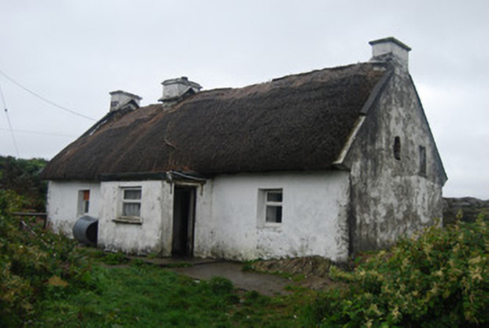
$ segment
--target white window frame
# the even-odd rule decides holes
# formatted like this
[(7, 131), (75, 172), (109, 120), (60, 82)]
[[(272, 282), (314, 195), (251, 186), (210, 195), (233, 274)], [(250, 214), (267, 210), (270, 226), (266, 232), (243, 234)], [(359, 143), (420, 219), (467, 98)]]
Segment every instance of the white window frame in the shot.
[[(261, 222), (260, 226), (265, 227), (281, 227), (283, 222), (283, 189), (279, 188), (274, 189), (260, 189), (260, 196), (261, 200), (260, 203), (262, 204), (261, 209), (259, 215), (259, 219)], [(279, 221), (276, 216), (274, 221), (268, 220), (269, 208), (279, 208)], [(269, 200), (269, 194), (280, 194), (280, 201), (273, 200)], [(274, 214), (277, 215), (277, 213)]]
[[(118, 218), (114, 221), (118, 222), (127, 223), (132, 223), (141, 224), (142, 222), (141, 212), (142, 208), (142, 186), (129, 186), (127, 187), (120, 187), (120, 214)], [(139, 211), (138, 215), (125, 215), (125, 204), (139, 204)], [(140, 199), (131, 199), (125, 198), (126, 194), (125, 195), (126, 191), (140, 191)]]

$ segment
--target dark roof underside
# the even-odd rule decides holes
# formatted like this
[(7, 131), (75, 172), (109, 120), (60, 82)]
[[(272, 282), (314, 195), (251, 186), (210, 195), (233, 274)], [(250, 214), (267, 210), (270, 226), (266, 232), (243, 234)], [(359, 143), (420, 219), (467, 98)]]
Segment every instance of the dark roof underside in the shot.
[(192, 96), (170, 108), (164, 108), (160, 105), (152, 105), (132, 111), (126, 110), (110, 113), (86, 133), (62, 151), (50, 161), (43, 173), (44, 179), (97, 180), (100, 174), (112, 174), (134, 172), (164, 172), (172, 170), (206, 175), (245, 172), (316, 170), (328, 169), (340, 153), (364, 104), (385, 72), (379, 64), (364, 63), (342, 67), (289, 76), (264, 83), (237, 89), (219, 89), (202, 92)]

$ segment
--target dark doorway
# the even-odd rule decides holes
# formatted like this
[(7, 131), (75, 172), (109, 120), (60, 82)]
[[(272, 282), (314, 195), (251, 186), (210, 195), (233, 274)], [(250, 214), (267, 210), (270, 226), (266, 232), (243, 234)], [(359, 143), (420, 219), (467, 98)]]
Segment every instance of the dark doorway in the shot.
[(195, 208), (196, 188), (194, 187), (175, 186), (174, 193), (173, 216), (172, 254), (172, 256), (181, 257), (189, 257), (193, 256), (194, 233), (195, 213)]

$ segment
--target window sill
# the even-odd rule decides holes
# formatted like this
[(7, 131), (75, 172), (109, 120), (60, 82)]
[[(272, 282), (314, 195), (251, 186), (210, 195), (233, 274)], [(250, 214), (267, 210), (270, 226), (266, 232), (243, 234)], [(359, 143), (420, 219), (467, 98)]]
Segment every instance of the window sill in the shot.
[(142, 224), (142, 219), (139, 217), (118, 217), (112, 220), (112, 221), (116, 223), (129, 224), (143, 225)]

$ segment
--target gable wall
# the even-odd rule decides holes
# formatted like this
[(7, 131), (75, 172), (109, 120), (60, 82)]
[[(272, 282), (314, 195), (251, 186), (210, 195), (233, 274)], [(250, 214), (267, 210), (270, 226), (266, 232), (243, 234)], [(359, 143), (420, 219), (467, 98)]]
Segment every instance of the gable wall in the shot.
[[(205, 223), (197, 221), (195, 255), (240, 260), (249, 260), (259, 258), (278, 258), (315, 255), (320, 255), (336, 261), (346, 261), (348, 254), (348, 240), (347, 221), (349, 189), (349, 173), (341, 171), (309, 173), (245, 174), (229, 176), (218, 176), (213, 180), (212, 203), (212, 221)], [(271, 227), (265, 224), (264, 213), (260, 212), (261, 190), (283, 189), (283, 212), (282, 223)]]
[[(369, 111), (347, 158), (347, 164), (351, 169), (351, 198), (352, 206), (350, 214), (351, 236), (351, 251), (355, 252), (386, 247), (400, 236), (409, 235), (425, 226), (433, 224), (433, 218), (442, 218), (442, 186), (444, 182), (443, 169), (428, 125), (418, 100), (416, 92), (409, 75), (399, 71), (391, 78), (376, 104)], [(426, 174), (420, 174), (420, 156), (419, 145), (426, 148)], [(397, 135), (401, 143), (400, 160), (394, 157), (394, 141)]]
[[(70, 182), (65, 182), (49, 181), (48, 185), (47, 204), (48, 221), (51, 227), (55, 232), (62, 233), (70, 237), (74, 237), (72, 230), (76, 220), (82, 216), (87, 215), (98, 218), (101, 202), (100, 183), (96, 182), (80, 182), (76, 181)], [(90, 202), (88, 214), (78, 214), (79, 192), (82, 190), (90, 190)]]

